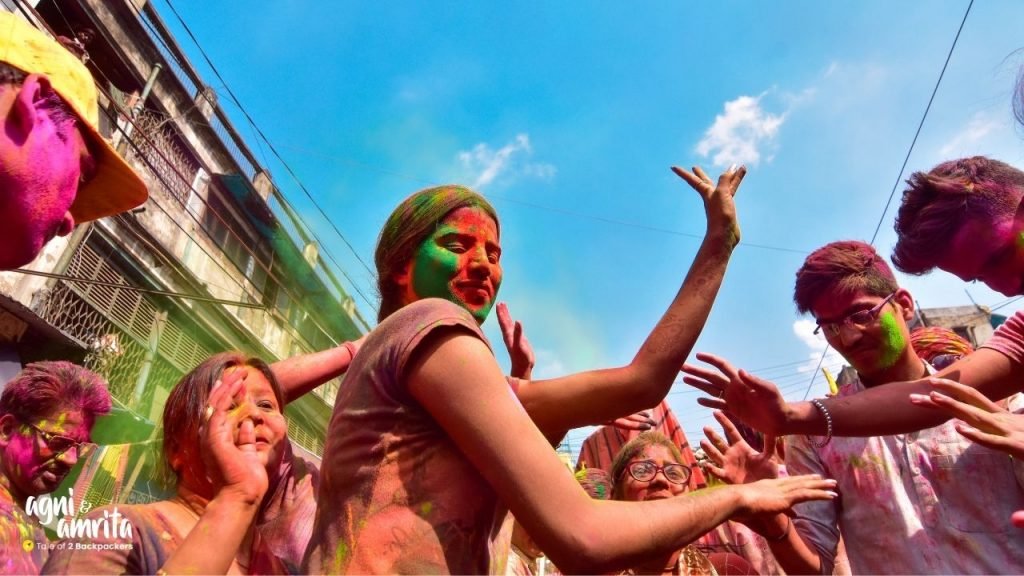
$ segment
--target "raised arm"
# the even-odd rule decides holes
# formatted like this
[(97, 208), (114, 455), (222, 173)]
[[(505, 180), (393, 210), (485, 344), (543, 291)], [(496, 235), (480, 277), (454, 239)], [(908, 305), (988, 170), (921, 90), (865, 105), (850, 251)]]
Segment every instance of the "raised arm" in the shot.
[[(728, 484), (744, 484), (779, 476), (779, 468), (773, 459), (775, 448), (775, 437), (765, 436), (764, 451), (757, 451), (744, 440), (735, 425), (720, 411), (716, 411), (713, 416), (721, 425), (725, 434), (724, 440), (708, 425), (703, 430), (707, 439), (699, 442), (713, 464), (708, 467), (709, 471)], [(823, 561), (817, 547), (806, 542), (800, 529), (795, 528), (795, 521), (786, 513), (745, 517), (740, 521), (765, 538), (775, 558), (787, 574), (821, 574)], [(822, 535), (836, 535), (835, 539), (817, 544), (823, 548), (834, 550), (838, 542), (838, 531), (834, 503), (823, 501), (801, 504), (810, 514), (817, 516), (816, 520), (825, 524), (832, 523), (832, 529), (818, 530)], [(830, 567), (834, 561), (834, 551), (825, 564)], [(796, 468), (805, 473), (813, 469), (797, 465)], [(825, 469), (819, 465), (814, 473), (820, 473)], [(802, 453), (797, 455), (798, 459), (809, 456)]]
[[(949, 419), (949, 415), (913, 402), (912, 395), (928, 395), (935, 390), (935, 383), (948, 378), (976, 389), (990, 399), (1000, 400), (1019, 390), (1024, 379), (1024, 367), (1003, 354), (992, 349), (981, 348), (931, 377), (913, 381), (886, 384), (849, 396), (821, 400), (832, 419), (833, 436), (873, 436), (906, 433), (933, 427)], [(697, 354), (698, 359), (712, 364), (716, 370), (687, 365), (683, 370), (689, 374), (684, 380), (713, 396), (698, 400), (702, 405), (730, 412), (748, 425), (763, 432), (780, 435), (793, 434), (826, 435), (828, 426), (824, 413), (809, 402), (786, 403), (775, 385), (742, 370), (737, 370), (721, 358), (708, 354)]]
[(590, 371), (546, 381), (523, 382), (519, 389), (519, 399), (536, 424), (549, 437), (567, 429), (609, 421), (657, 405), (668, 393), (680, 366), (691, 351), (705, 323), (717, 294), (733, 250), (739, 241), (740, 233), (733, 198), (747, 170), (742, 167), (722, 173), (716, 186), (699, 167), (692, 173), (673, 166), (674, 171), (701, 195), (705, 208), (707, 227), (703, 241), (679, 291), (630, 364), (619, 368)]
[(677, 550), (735, 514), (768, 513), (787, 509), (795, 502), (813, 498), (826, 499), (835, 496), (827, 492), (835, 484), (812, 476), (760, 482), (743, 486), (730, 486), (661, 501), (645, 502), (594, 501), (588, 497), (517, 402), (488, 348), (478, 339), (459, 331), (440, 332), (424, 342), (405, 373), (411, 394), (428, 411), (483, 476), (535, 540), (558, 566), (570, 572), (600, 573), (627, 567), (651, 555)]
[(273, 363), (271, 369), (284, 391), (286, 403), (289, 403), (332, 379), (340, 376), (346, 372), (351, 362), (366, 336), (323, 351), (299, 355)]

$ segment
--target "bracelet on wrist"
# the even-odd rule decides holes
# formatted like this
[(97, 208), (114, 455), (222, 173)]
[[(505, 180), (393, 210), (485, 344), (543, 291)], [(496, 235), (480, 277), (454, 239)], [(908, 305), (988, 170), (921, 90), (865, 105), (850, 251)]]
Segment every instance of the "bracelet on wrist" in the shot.
[(810, 402), (821, 412), (825, 419), (827, 427), (825, 438), (823, 441), (819, 442), (812, 440), (811, 442), (813, 446), (820, 448), (825, 446), (831, 441), (833, 434), (833, 421), (831, 415), (822, 401), (818, 399), (812, 399)]

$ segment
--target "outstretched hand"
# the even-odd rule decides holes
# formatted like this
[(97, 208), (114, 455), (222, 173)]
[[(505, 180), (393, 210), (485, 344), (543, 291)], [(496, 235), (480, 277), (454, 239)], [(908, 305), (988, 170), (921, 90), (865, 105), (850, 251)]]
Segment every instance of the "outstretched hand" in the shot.
[(240, 369), (227, 369), (208, 395), (207, 405), (210, 416), (200, 428), (201, 453), (208, 479), (217, 494), (228, 492), (248, 502), (259, 502), (268, 488), (269, 482), (267, 471), (260, 461), (256, 448), (255, 426), (251, 418), (244, 418), (235, 407), (240, 406), (245, 402), (245, 379), (248, 371)]
[(780, 435), (784, 433), (787, 405), (777, 387), (772, 383), (737, 369), (723, 358), (707, 353), (697, 353), (697, 359), (712, 365), (714, 369), (688, 364), (683, 365), (684, 382), (699, 389), (712, 396), (712, 398), (699, 398), (698, 403), (705, 407), (728, 412), (750, 427), (770, 435)]
[[(1024, 415), (1011, 412), (986, 397), (976, 389), (948, 379), (935, 378), (930, 381), (936, 389), (927, 395), (911, 394), (910, 399), (912, 403), (940, 410), (960, 420), (953, 425), (959, 433), (974, 442), (987, 447), (1005, 452), (1019, 459), (1024, 457)], [(1024, 509), (1011, 514), (1011, 523), (1018, 528), (1024, 528)]]
[(741, 506), (737, 517), (741, 518), (782, 513), (787, 511), (794, 505), (805, 501), (834, 499), (839, 495), (835, 492), (836, 480), (824, 479), (817, 475), (803, 475), (793, 477), (762, 480), (733, 487), (740, 490)]
[(959, 433), (972, 441), (987, 447), (1005, 452), (1017, 458), (1024, 458), (1024, 415), (1012, 413), (986, 397), (975, 388), (951, 380), (935, 378), (931, 382), (936, 390), (927, 395), (912, 394), (910, 399), (912, 403), (940, 410), (961, 421), (954, 424)]
[(707, 440), (700, 440), (700, 445), (713, 464), (707, 466), (708, 470), (717, 477), (730, 484), (746, 484), (760, 480), (778, 478), (780, 469), (773, 458), (775, 450), (775, 437), (765, 435), (764, 444), (764, 451), (758, 451), (751, 447), (742, 437), (739, 431), (722, 411), (714, 411), (714, 417), (721, 424), (727, 440), (723, 440), (710, 425), (703, 428)]
[(708, 224), (708, 232), (719, 232), (724, 234), (731, 247), (738, 245), (740, 238), (740, 231), (735, 208), (734, 197), (746, 173), (746, 167), (733, 165), (719, 176), (717, 186), (700, 167), (693, 167), (693, 173), (673, 165), (672, 170), (698, 192), (703, 200)]
[(526, 336), (521, 321), (513, 321), (506, 303), (500, 301), (496, 307), (499, 326), (501, 330), (503, 339), (511, 361), (511, 376), (527, 380), (532, 378), (532, 370), (535, 364), (535, 354)]

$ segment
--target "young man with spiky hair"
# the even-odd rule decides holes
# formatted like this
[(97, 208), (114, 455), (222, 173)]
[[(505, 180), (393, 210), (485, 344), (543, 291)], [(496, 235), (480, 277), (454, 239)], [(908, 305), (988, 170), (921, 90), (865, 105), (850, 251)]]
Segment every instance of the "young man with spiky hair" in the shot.
[(90, 433), (97, 417), (111, 411), (111, 398), (104, 380), (93, 372), (71, 363), (62, 361), (30, 363), (11, 381), (6, 384), (0, 397), (0, 574), (26, 574), (39, 573), (48, 553), (42, 545), (47, 540), (38, 519), (28, 514), (26, 507), (28, 499), (53, 492), (91, 445)]
[[(789, 436), (785, 463), (790, 474), (815, 473), (838, 480), (839, 501), (799, 504), (795, 520), (780, 514), (756, 524), (787, 573), (832, 573), (840, 533), (845, 541), (850, 566), (854, 574), (901, 573), (932, 574), (963, 573), (1019, 573), (1024, 552), (1024, 543), (1006, 520), (1011, 512), (1024, 507), (1024, 490), (1016, 473), (1024, 469), (1001, 453), (971, 442), (959, 434), (951, 421), (916, 433), (860, 438)], [(827, 342), (856, 369), (857, 379), (839, 389), (835, 404), (892, 383), (925, 378), (933, 369), (912, 348), (907, 324), (914, 316), (914, 299), (898, 285), (889, 266), (870, 245), (856, 241), (833, 242), (811, 253), (796, 275), (795, 301), (800, 312), (812, 314)], [(736, 454), (752, 452), (740, 440), (727, 447), (719, 438), (716, 449), (731, 478), (749, 482), (758, 471), (737, 465)], [(689, 367), (685, 370), (709, 383), (725, 384), (737, 372), (723, 360), (704, 356), (722, 372)], [(1024, 398), (1013, 396), (1012, 407), (1024, 407)]]

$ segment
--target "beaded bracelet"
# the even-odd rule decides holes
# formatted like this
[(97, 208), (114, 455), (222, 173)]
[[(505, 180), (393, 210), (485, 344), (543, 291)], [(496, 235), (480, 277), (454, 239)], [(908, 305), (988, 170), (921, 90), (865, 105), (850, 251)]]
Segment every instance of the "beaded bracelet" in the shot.
[(812, 445), (819, 448), (823, 447), (831, 441), (833, 434), (833, 421), (831, 415), (821, 400), (814, 399), (810, 401), (822, 414), (825, 418), (827, 426), (827, 430), (825, 440), (819, 443), (815, 441), (811, 440)]

